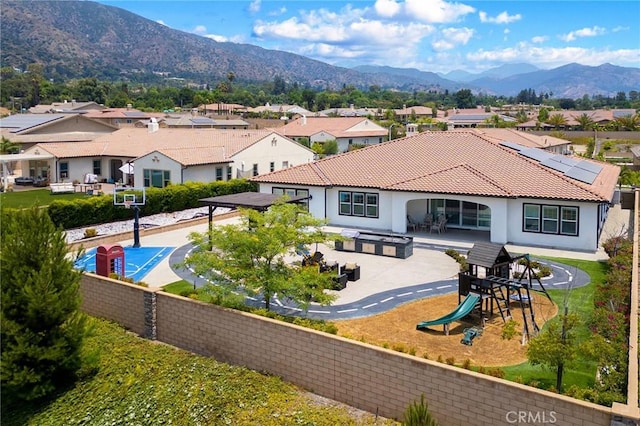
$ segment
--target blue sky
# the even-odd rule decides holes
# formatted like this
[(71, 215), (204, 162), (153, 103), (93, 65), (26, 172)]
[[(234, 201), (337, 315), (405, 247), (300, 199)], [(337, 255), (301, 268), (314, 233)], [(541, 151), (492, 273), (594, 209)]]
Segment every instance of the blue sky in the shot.
[(136, 1), (112, 0), (99, 2), (122, 8), (175, 29), (222, 41), (252, 44), (266, 48), (291, 52), (338, 66), (381, 65), (444, 73), (458, 69), (475, 73), (507, 63), (528, 63), (547, 70), (573, 62), (593, 66), (605, 63), (630, 67), (640, 67), (640, 0), (610, 1), (584, 1), (570, 0), (548, 1), (445, 1), (441, 0), (313, 1), (278, 1), (264, 0)]

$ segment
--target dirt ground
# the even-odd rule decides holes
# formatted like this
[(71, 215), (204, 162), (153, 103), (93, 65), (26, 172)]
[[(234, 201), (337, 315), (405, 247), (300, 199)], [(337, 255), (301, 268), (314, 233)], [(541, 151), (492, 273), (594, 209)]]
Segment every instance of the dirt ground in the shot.
[[(458, 305), (458, 294), (451, 294), (425, 299), (400, 306), (390, 311), (375, 316), (350, 320), (335, 321), (339, 335), (372, 344), (398, 350), (400, 348), (409, 353), (415, 351), (416, 356), (437, 360), (439, 356), (443, 362), (452, 357), (458, 365), (468, 359), (472, 365), (490, 367), (512, 365), (526, 361), (526, 346), (521, 345), (523, 319), (521, 309), (518, 302), (511, 304), (512, 318), (520, 324), (516, 327), (517, 335), (509, 341), (501, 338), (504, 323), (498, 311), (494, 307), (494, 316), (487, 321), (482, 334), (474, 339), (472, 346), (461, 344), (465, 328), (480, 325), (479, 315), (468, 316), (464, 321), (452, 323), (449, 336), (444, 335), (443, 326), (436, 326), (425, 331), (415, 330), (418, 322), (435, 319), (453, 310)], [(533, 294), (533, 305), (536, 322), (540, 328), (547, 321), (557, 314), (557, 307), (542, 294)]]

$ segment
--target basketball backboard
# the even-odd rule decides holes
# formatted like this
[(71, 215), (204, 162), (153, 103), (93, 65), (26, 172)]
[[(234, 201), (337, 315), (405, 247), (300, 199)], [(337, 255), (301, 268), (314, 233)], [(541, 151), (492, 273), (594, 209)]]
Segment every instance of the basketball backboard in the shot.
[(145, 188), (121, 187), (115, 187), (113, 193), (113, 204), (117, 206), (123, 206), (127, 207), (136, 206), (141, 206), (145, 205), (146, 199), (146, 195)]

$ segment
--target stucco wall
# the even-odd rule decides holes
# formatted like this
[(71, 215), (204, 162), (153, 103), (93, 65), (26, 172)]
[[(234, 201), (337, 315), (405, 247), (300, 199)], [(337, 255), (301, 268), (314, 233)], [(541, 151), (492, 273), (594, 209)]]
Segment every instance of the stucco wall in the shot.
[(157, 340), (226, 362), (273, 374), (313, 392), (389, 418), (400, 418), (407, 405), (423, 392), (432, 412), (442, 425), (490, 425), (513, 424), (520, 412), (561, 425), (610, 425), (612, 409), (580, 401), (458, 368), (254, 315), (226, 309), (161, 292), (155, 292), (86, 274), (82, 282), (83, 308), (88, 313), (117, 321), (134, 331), (145, 330), (145, 294), (155, 294), (155, 307), (146, 314), (154, 316)]

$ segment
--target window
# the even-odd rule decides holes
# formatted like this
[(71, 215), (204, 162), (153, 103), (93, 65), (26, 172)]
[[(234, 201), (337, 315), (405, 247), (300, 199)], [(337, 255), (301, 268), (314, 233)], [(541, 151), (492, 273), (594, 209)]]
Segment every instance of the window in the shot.
[(379, 215), (379, 201), (378, 194), (371, 193), (340, 191), (339, 194), (339, 214), (344, 215), (377, 218)]
[(561, 226), (560, 233), (564, 235), (578, 235), (578, 207), (561, 207)]
[(232, 178), (232, 167), (228, 166), (226, 167), (227, 173), (227, 181), (230, 181)]
[(571, 236), (578, 236), (578, 227), (579, 207), (527, 204), (523, 204), (523, 232), (537, 232), (549, 234), (557, 234)]
[[(290, 197), (296, 196), (300, 196), (309, 197), (309, 189), (284, 188), (274, 187), (271, 192), (275, 195), (287, 195)], [(306, 199), (299, 202), (299, 204), (304, 205), (307, 211), (309, 207), (309, 199)]]
[(215, 170), (215, 177), (216, 181), (220, 181), (223, 180), (223, 168), (221, 167), (217, 167)]
[(285, 169), (289, 167), (289, 162), (287, 161), (283, 161), (282, 164), (282, 168)]
[(557, 206), (542, 206), (542, 233), (558, 233), (558, 210), (559, 210)]
[(101, 160), (97, 159), (98, 160), (93, 160), (93, 174), (97, 175), (101, 175)]
[(170, 171), (166, 170), (143, 169), (143, 178), (145, 187), (152, 187), (163, 188), (167, 186), (171, 183), (170, 175)]
[(270, 172), (273, 172), (275, 169), (275, 162), (270, 162)]
[(59, 165), (60, 179), (65, 179), (69, 177), (69, 163), (67, 162), (60, 162)]
[(258, 174), (258, 165), (256, 162), (254, 165), (253, 163), (252, 172), (253, 176), (257, 176)]
[(524, 205), (524, 232), (540, 232), (540, 218), (539, 220), (540, 212), (540, 205)]

